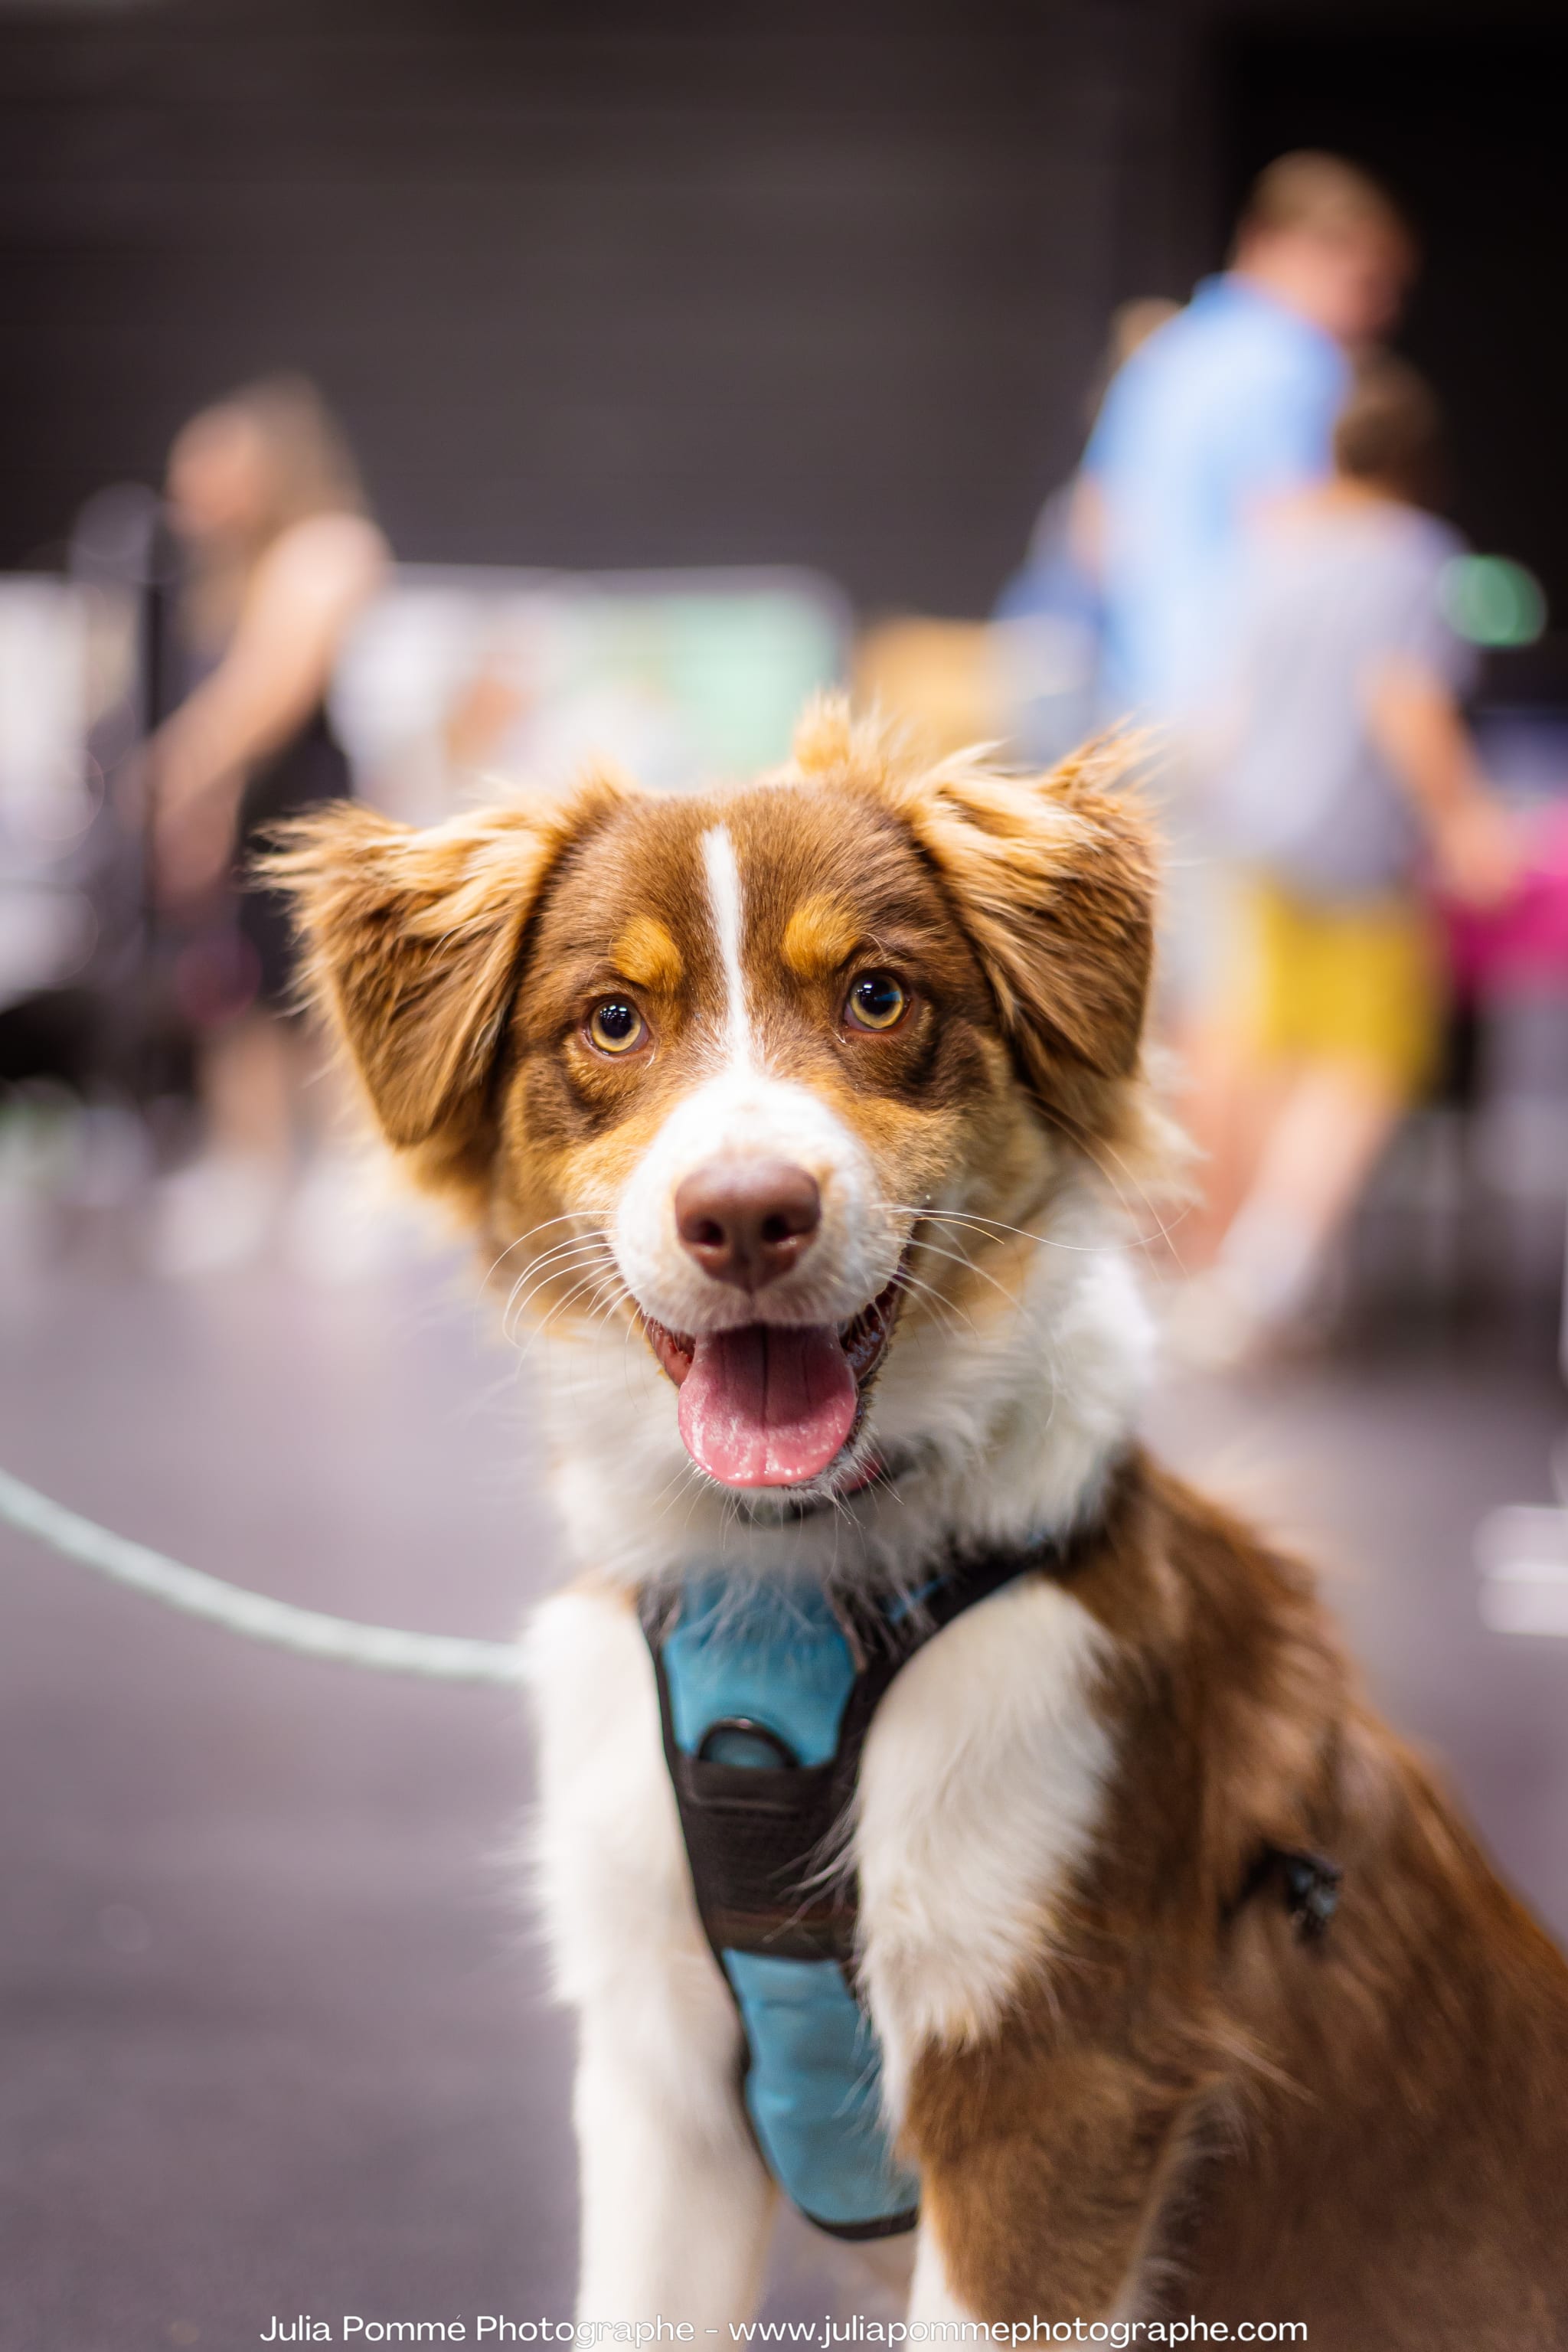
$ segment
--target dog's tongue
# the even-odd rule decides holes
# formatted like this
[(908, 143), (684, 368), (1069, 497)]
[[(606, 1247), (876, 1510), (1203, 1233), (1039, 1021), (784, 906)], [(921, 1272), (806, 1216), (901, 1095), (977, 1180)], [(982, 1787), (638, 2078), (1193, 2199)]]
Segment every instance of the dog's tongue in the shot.
[(806, 1480), (826, 1468), (843, 1446), (854, 1423), (858, 1401), (856, 1380), (833, 1327), (795, 1328), (756, 1325), (696, 1338), (692, 1362), (679, 1392), (679, 1427), (691, 1458), (719, 1481), (739, 1487), (792, 1485)]

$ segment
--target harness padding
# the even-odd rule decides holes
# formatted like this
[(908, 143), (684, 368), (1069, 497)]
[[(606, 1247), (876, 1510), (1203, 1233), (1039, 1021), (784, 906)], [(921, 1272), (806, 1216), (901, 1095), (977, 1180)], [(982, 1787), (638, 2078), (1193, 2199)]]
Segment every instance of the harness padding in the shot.
[(664, 1743), (700, 1915), (740, 2014), (744, 2040), (742, 2097), (760, 2151), (781, 2189), (807, 2218), (838, 2236), (867, 2238), (910, 2229), (918, 2219), (918, 2179), (896, 2158), (880, 2109), (881, 2051), (855, 1983), (857, 1892), (841, 1847), (866, 1737), (877, 1706), (901, 1666), (954, 1616), (1034, 1568), (1064, 1566), (1065, 1551), (1053, 1542), (952, 1564), (910, 1598), (849, 1596), (807, 1580), (752, 1580), (712, 1570), (644, 1592), (641, 1616), (658, 1675)]

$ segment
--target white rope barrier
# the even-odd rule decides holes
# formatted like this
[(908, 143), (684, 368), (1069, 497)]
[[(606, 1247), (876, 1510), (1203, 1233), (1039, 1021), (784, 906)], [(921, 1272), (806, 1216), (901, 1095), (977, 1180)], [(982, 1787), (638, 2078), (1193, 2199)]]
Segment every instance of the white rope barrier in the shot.
[[(458, 1683), (519, 1685), (527, 1677), (520, 1645), (479, 1638), (422, 1633), (346, 1619), (265, 1596), (180, 1563), (96, 1524), (0, 1468), (0, 1518), (70, 1559), (184, 1613), (205, 1619), (254, 1642), (371, 1671)], [(1491, 1514), (1479, 1533), (1479, 1615), (1493, 1632), (1568, 1636), (1568, 1511), (1514, 1507)]]
[(516, 1644), (469, 1637), (422, 1633), (361, 1622), (296, 1605), (252, 1591), (173, 1560), (152, 1549), (120, 1536), (69, 1510), (5, 1471), (0, 1469), (0, 1518), (64, 1556), (184, 1613), (206, 1619), (252, 1641), (380, 1673), (410, 1675), (440, 1681), (516, 1685), (524, 1679), (523, 1654)]

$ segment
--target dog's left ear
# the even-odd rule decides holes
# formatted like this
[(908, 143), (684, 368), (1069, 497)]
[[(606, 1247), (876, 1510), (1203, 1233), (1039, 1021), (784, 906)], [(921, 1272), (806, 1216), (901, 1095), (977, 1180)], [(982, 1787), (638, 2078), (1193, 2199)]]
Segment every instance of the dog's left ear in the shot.
[(1151, 835), (1126, 787), (1127, 750), (1113, 738), (1091, 744), (1041, 778), (1019, 778), (993, 773), (968, 759), (945, 762), (896, 788), (900, 812), (935, 869), (984, 968), (1023, 1074), (1037, 1096), (1062, 1108), (1089, 1083), (1122, 1081), (1137, 1076), (1152, 958), (1155, 866)]

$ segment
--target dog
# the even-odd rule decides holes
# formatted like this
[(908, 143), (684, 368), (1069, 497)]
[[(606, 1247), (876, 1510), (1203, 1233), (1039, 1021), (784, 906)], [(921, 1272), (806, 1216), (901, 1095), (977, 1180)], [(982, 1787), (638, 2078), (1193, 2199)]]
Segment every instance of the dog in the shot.
[[(1124, 1199), (1154, 1182), (1170, 1146), (1144, 1071), (1155, 861), (1114, 740), (1027, 779), (965, 755), (932, 764), (832, 699), (806, 714), (787, 766), (740, 789), (649, 797), (613, 774), (416, 832), (351, 806), (295, 825), (272, 870), (295, 894), (314, 988), (387, 1143), (478, 1238), (519, 1316), (559, 1339), (540, 1401), (577, 1580), (541, 1609), (530, 1639), (542, 1755), (539, 1871), (559, 1991), (577, 2010), (584, 2318), (683, 2321), (723, 2335), (753, 2308), (780, 2187), (851, 2237), (917, 2222), (910, 2324), (1096, 2324), (1107, 2341), (1173, 2341), (1175, 2315), (1352, 2351), (1568, 2346), (1568, 1967), (1493, 1872), (1430, 1772), (1365, 1706), (1302, 1568), (1150, 1460), (1137, 1436), (1152, 1333), (1130, 1265)], [(829, 1683), (842, 1718), (814, 1733)]]

